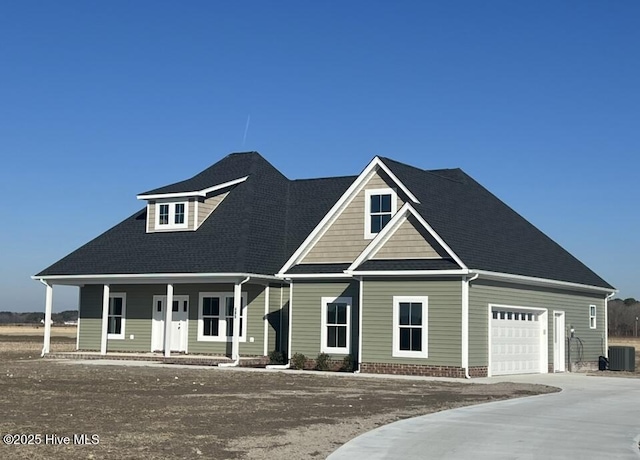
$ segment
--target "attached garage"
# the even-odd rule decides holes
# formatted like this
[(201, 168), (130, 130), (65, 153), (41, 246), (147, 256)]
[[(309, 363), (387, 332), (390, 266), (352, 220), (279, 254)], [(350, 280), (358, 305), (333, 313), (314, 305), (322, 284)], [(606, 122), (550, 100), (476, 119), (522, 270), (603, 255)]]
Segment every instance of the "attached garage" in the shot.
[(490, 375), (499, 375), (541, 373), (547, 373), (547, 345), (546, 334), (547, 314), (546, 310), (523, 307), (496, 305), (490, 305), (490, 353)]

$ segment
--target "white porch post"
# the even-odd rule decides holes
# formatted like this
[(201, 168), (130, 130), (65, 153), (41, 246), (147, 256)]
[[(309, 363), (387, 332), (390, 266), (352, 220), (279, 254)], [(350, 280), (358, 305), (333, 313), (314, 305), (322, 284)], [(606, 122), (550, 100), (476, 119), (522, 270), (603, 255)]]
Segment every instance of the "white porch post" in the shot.
[(167, 292), (165, 310), (165, 315), (164, 324), (165, 328), (164, 355), (166, 357), (170, 357), (171, 349), (171, 330), (172, 322), (173, 300), (173, 293), (174, 289), (172, 284), (167, 284)]
[(240, 283), (236, 283), (234, 286), (234, 305), (233, 316), (234, 320), (233, 325), (232, 348), (232, 360), (238, 360), (239, 358), (240, 318), (241, 314), (241, 289), (242, 287)]
[(109, 306), (110, 285), (106, 284), (103, 287), (103, 299), (102, 318), (101, 341), (101, 355), (106, 355), (107, 349), (108, 318)]
[(50, 352), (51, 321), (52, 309), (53, 286), (47, 283), (44, 283), (46, 287), (45, 302), (44, 334), (44, 341), (43, 345), (42, 356)]

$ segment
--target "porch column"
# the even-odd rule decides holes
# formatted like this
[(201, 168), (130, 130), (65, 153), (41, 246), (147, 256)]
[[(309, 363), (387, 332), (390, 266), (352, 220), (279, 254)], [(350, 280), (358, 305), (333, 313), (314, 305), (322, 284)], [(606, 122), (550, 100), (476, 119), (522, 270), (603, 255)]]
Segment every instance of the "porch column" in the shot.
[(234, 320), (233, 325), (232, 348), (232, 359), (235, 360), (239, 359), (239, 345), (240, 327), (241, 305), (241, 289), (242, 287), (240, 283), (236, 283), (234, 286), (234, 305), (233, 316)]
[(108, 320), (110, 287), (107, 283), (103, 287), (102, 323), (101, 336), (101, 355), (106, 355), (107, 349)]
[(166, 357), (170, 357), (171, 350), (171, 330), (172, 322), (173, 300), (173, 284), (167, 284), (167, 296), (165, 308), (165, 316), (164, 323), (165, 327), (164, 356)]
[(43, 348), (41, 356), (49, 353), (50, 349), (51, 325), (52, 306), (53, 286), (47, 283), (44, 283), (46, 287), (45, 302), (44, 334), (44, 339)]

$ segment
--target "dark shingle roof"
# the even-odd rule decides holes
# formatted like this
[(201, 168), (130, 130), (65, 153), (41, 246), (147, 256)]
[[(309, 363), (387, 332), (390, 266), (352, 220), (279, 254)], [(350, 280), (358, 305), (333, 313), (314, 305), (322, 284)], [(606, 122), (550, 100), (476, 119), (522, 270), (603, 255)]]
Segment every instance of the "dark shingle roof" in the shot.
[(570, 282), (609, 288), (613, 287), (504, 203), (479, 184), (460, 169), (426, 171), (386, 158), (381, 159), (407, 188), (417, 197), (421, 204), (416, 204), (415, 209), (434, 229), (469, 268)]
[[(63, 275), (161, 273), (244, 273), (273, 274), (277, 272), (352, 183), (357, 176), (290, 181), (255, 151), (229, 155), (189, 180), (145, 192), (145, 194), (186, 192), (200, 190), (246, 176), (247, 180), (235, 186), (211, 216), (195, 231), (146, 233), (146, 210), (141, 210), (41, 272), (36, 276)], [(559, 280), (611, 288), (606, 282), (459, 169), (426, 171), (384, 158), (384, 162), (403, 183), (422, 202), (414, 207), (469, 268)], [(367, 261), (358, 269), (409, 269), (417, 266), (415, 261), (378, 261)], [(299, 266), (294, 270), (308, 270)]]
[(341, 274), (352, 264), (348, 263), (338, 263), (334, 264), (299, 264), (292, 267), (286, 272), (289, 274), (318, 274), (337, 273)]
[(403, 271), (410, 270), (458, 270), (461, 268), (456, 262), (451, 259), (371, 259), (363, 263), (357, 267), (356, 271), (376, 271), (399, 270)]

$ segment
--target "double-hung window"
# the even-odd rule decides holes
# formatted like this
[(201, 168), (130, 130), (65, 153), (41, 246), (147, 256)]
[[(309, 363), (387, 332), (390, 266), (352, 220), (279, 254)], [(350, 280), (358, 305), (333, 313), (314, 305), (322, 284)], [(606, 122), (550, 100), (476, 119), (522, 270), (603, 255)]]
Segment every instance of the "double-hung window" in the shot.
[(156, 203), (156, 229), (186, 228), (188, 215), (187, 214), (188, 207), (186, 202), (178, 202), (174, 203)]
[(107, 337), (110, 339), (124, 339), (126, 304), (126, 293), (109, 293), (109, 300), (108, 314), (107, 327)]
[(392, 355), (395, 357), (428, 358), (428, 353), (427, 349), (428, 339), (428, 297), (424, 296), (393, 296), (393, 351)]
[(322, 297), (321, 304), (321, 313), (322, 317), (321, 326), (321, 351), (327, 353), (350, 354), (350, 323), (352, 298), (346, 297)]
[(589, 325), (590, 329), (596, 329), (597, 322), (596, 321), (596, 305), (590, 305), (589, 308)]
[[(234, 310), (234, 297), (233, 293), (202, 292), (199, 296), (199, 300), (198, 341), (231, 341), (233, 336)], [(242, 292), (241, 299), (241, 305), (239, 318), (240, 322), (240, 331), (239, 340), (243, 342), (246, 341), (246, 316), (247, 294)]]
[(365, 238), (370, 239), (374, 238), (389, 222), (397, 210), (397, 195), (394, 189), (371, 189), (365, 191)]

